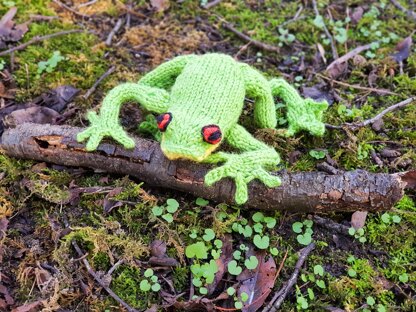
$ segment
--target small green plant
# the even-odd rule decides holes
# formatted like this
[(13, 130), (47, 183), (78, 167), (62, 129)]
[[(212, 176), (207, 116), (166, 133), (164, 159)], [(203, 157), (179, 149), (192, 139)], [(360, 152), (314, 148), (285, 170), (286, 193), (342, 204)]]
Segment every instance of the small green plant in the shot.
[(149, 268), (144, 273), (145, 280), (144, 278), (140, 283), (140, 290), (144, 291), (142, 292), (147, 292), (151, 290), (154, 292), (158, 292), (161, 288), (161, 287), (158, 281), (158, 277), (155, 275), (153, 270)]
[[(309, 308), (308, 300), (304, 297), (300, 290), (300, 289), (296, 284), (296, 300), (297, 306), (296, 304), (297, 310), (305, 310)], [(309, 293), (308, 295), (310, 296)], [(314, 294), (313, 297), (314, 299)]]
[(296, 39), (295, 35), (292, 34), (286, 29), (279, 27), (278, 30), (279, 34), (280, 34), (278, 38), (279, 38), (279, 46), (283, 46), (283, 44), (285, 44), (287, 45), (291, 43)]
[(386, 224), (396, 223), (397, 224), (401, 222), (401, 217), (397, 215), (393, 215), (386, 212), (381, 215), (381, 221)]
[(166, 221), (169, 223), (173, 223), (173, 214), (177, 211), (179, 207), (179, 203), (174, 199), (171, 198), (166, 201), (166, 205), (164, 206), (155, 206), (152, 208), (152, 212), (155, 217), (161, 217)]
[(197, 205), (203, 207), (207, 206), (209, 203), (209, 201), (199, 197), (200, 198), (197, 198), (195, 202), (196, 204)]
[(351, 227), (348, 231), (349, 235), (353, 236), (354, 238), (359, 240), (360, 243), (365, 243), (367, 240), (365, 236), (365, 232), (364, 228), (360, 228), (356, 230), (355, 228)]
[(37, 72), (39, 75), (46, 71), (48, 73), (50, 73), (54, 71), (58, 64), (60, 62), (66, 59), (66, 58), (61, 55), (60, 51), (54, 51), (52, 57), (50, 58), (46, 61), (42, 61), (38, 63), (38, 68)]
[(310, 152), (309, 150), (309, 155), (314, 158), (317, 159), (321, 159), (325, 158), (326, 152), (323, 150), (311, 150)]
[(309, 245), (312, 241), (312, 236), (313, 232), (312, 228), (313, 224), (313, 221), (309, 220), (305, 220), (302, 222), (296, 222), (292, 224), (292, 229), (294, 232), (298, 234), (297, 237), (297, 241), (302, 245)]
[(0, 60), (0, 71), (2, 71), (5, 67), (6, 62), (4, 60)]

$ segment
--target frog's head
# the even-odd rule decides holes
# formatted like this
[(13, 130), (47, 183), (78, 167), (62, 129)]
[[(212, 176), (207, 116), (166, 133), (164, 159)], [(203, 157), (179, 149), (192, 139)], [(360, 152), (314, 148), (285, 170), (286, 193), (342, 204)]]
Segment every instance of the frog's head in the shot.
[(219, 126), (211, 123), (203, 117), (197, 118), (190, 118), (190, 115), (183, 118), (178, 117), (175, 113), (165, 113), (157, 116), (157, 122), (159, 130), (163, 132), (162, 136), (161, 145), (162, 151), (167, 158), (171, 160), (180, 159), (187, 159), (199, 162), (202, 161), (210, 155), (219, 145), (223, 137), (221, 130)]

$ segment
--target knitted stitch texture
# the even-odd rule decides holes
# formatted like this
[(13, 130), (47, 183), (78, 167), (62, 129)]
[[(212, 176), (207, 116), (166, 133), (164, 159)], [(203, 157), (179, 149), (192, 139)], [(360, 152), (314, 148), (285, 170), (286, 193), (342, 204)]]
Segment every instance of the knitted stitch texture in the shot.
[[(88, 140), (86, 149), (90, 151), (96, 149), (103, 137), (110, 136), (127, 148), (134, 148), (134, 142), (120, 126), (118, 118), (121, 106), (124, 102), (132, 100), (138, 102), (149, 111), (161, 114), (157, 117), (158, 127), (161, 132), (161, 148), (166, 157), (172, 160), (181, 158), (200, 162), (223, 163), (206, 174), (205, 181), (208, 186), (226, 177), (234, 179), (236, 187), (235, 196), (236, 203), (243, 204), (248, 200), (247, 184), (254, 179), (258, 179), (270, 188), (280, 185), (280, 179), (265, 171), (275, 167), (280, 162), (280, 157), (274, 149), (259, 141), (237, 123), (242, 112), (245, 96), (254, 100), (254, 120), (259, 128), (276, 128), (276, 112), (273, 97), (278, 96), (287, 104), (287, 117), (289, 125), (286, 135), (292, 135), (304, 129), (315, 135), (323, 135), (325, 128), (321, 118), (328, 105), (326, 102), (318, 103), (310, 99), (302, 99), (296, 90), (284, 80), (279, 78), (268, 81), (262, 74), (248, 65), (236, 61), (227, 55), (219, 54), (206, 54), (201, 56), (193, 55), (181, 56), (163, 64), (144, 76), (138, 83), (124, 83), (112, 89), (104, 99), (99, 115), (91, 111), (87, 116), (92, 125), (76, 137), (80, 141)], [(242, 153), (214, 152), (224, 140)]]

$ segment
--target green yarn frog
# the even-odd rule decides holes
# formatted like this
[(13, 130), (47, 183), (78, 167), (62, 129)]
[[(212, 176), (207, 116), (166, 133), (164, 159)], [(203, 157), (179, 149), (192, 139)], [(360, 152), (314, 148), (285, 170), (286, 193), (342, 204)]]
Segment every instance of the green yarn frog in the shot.
[[(286, 132), (288, 137), (304, 129), (317, 136), (323, 135), (325, 127), (321, 120), (323, 113), (329, 105), (325, 102), (318, 103), (311, 99), (303, 99), (294, 88), (284, 80), (279, 78), (268, 81), (261, 73), (246, 64), (235, 61), (231, 56), (214, 54), (179, 56), (161, 65), (147, 74), (137, 83), (124, 83), (112, 89), (104, 99), (99, 115), (90, 111), (87, 116), (91, 124), (87, 129), (77, 135), (77, 139), (81, 142), (87, 140), (86, 149), (91, 151), (96, 149), (103, 137), (111, 137), (129, 149), (134, 147), (134, 142), (122, 128), (119, 122), (120, 107), (126, 101), (136, 101), (149, 111), (160, 114), (156, 119), (158, 127), (161, 132), (161, 150), (169, 160), (186, 159), (198, 162), (223, 163), (208, 172), (205, 177), (205, 184), (211, 185), (224, 178), (233, 178), (236, 185), (235, 200), (237, 204), (244, 204), (248, 198), (247, 184), (254, 179), (258, 179), (269, 187), (278, 187), (281, 182), (279, 177), (270, 174), (267, 170), (273, 169), (281, 160), (275, 149), (256, 139), (238, 123), (243, 107), (245, 97), (254, 100), (254, 121), (259, 128), (275, 128), (277, 123), (275, 105), (273, 96), (278, 96), (285, 102), (287, 109), (287, 118), (289, 126)], [(224, 141), (242, 153), (214, 152)]]

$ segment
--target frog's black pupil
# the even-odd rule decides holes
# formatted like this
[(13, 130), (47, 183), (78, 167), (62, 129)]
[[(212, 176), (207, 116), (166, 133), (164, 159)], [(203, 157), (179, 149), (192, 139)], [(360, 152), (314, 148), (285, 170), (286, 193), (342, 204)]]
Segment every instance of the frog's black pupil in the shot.
[(208, 137), (208, 140), (212, 141), (219, 140), (217, 139), (221, 138), (221, 132), (218, 130), (217, 130)]

